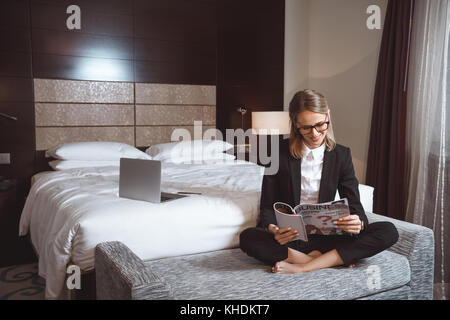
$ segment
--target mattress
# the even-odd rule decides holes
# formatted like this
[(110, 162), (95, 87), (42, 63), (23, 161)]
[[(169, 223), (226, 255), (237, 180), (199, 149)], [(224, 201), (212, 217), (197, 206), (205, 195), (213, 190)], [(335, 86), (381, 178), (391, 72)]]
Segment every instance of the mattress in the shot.
[(97, 244), (106, 241), (121, 241), (142, 259), (147, 260), (233, 248), (239, 246), (239, 233), (248, 227), (255, 226), (259, 210), (259, 200), (264, 168), (246, 161), (230, 161), (225, 163), (193, 164), (180, 164), (162, 163), (162, 191), (175, 193), (180, 191), (202, 193), (159, 204), (120, 198), (118, 194), (119, 168), (115, 166), (107, 167), (94, 167), (39, 173), (33, 177), (33, 183), (20, 220), (19, 235), (29, 235), (39, 257), (39, 275), (46, 279), (46, 298), (53, 299), (60, 297), (64, 287), (68, 263), (78, 265), (82, 271), (92, 270), (94, 266), (94, 249)]

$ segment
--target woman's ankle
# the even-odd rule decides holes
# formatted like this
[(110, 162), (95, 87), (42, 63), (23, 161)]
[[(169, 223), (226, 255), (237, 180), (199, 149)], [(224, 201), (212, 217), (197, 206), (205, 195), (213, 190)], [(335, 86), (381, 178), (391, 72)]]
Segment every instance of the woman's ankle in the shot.
[(308, 252), (308, 256), (313, 257), (311, 258), (315, 258), (321, 256), (322, 254), (321, 252), (317, 250), (315, 250), (311, 251), (309, 254)]
[(314, 259), (315, 258), (309, 255), (298, 251), (294, 249), (289, 248), (288, 252), (288, 256), (284, 261), (288, 263), (295, 264), (302, 264), (307, 263)]

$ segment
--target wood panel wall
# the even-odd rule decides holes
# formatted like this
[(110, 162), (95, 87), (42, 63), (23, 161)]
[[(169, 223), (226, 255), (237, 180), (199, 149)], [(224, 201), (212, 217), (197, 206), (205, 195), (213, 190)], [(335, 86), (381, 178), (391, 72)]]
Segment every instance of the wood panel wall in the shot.
[(31, 25), (29, 0), (19, 0), (17, 1), (1, 1), (0, 6), (0, 112), (17, 117), (19, 121), (14, 121), (0, 117), (0, 153), (11, 153), (11, 165), (0, 164), (0, 176), (13, 177), (19, 181), (18, 190), (19, 194), (18, 201), (23, 204), (25, 195), (29, 187), (30, 182), (29, 178), (34, 172), (35, 141), (34, 130), (34, 110), (32, 62)]
[[(33, 60), (34, 78), (45, 78), (87, 80), (190, 84), (216, 84), (216, 0), (136, 0), (132, 1), (118, 0), (31, 0)], [(66, 26), (66, 8), (74, 3), (81, 8), (81, 30), (68, 30)]]
[(284, 59), (284, 25), (285, 7), (284, 0), (219, 0), (218, 4), (217, 17), (218, 28), (217, 83), (217, 128), (223, 131), (227, 128), (241, 128), (241, 116), (236, 109), (241, 106), (246, 106), (248, 111), (244, 118), (244, 130), (251, 128), (251, 111), (272, 111), (283, 110)]

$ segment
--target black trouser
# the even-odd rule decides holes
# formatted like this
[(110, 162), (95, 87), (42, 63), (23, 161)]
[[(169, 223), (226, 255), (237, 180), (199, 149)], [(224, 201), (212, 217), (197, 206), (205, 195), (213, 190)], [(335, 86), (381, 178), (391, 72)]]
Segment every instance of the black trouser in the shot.
[(366, 229), (357, 236), (343, 235), (328, 236), (318, 235), (308, 235), (309, 242), (305, 242), (300, 240), (290, 242), (285, 245), (281, 245), (274, 239), (274, 235), (270, 232), (261, 228), (249, 228), (243, 231), (240, 235), (240, 248), (248, 255), (267, 264), (274, 265), (276, 262), (284, 260), (288, 257), (288, 247), (307, 254), (314, 250), (318, 250), (323, 254), (335, 248), (346, 266), (354, 264), (360, 259), (370, 257), (388, 248), (397, 242), (399, 236), (397, 230), (393, 224), (389, 222), (376, 222), (368, 225)]

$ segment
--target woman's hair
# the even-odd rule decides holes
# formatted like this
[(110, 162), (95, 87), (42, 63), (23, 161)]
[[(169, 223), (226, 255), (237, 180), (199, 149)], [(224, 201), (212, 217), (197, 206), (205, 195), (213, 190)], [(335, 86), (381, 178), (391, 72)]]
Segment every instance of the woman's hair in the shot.
[[(326, 115), (329, 111), (328, 103), (325, 97), (320, 93), (314, 90), (306, 89), (305, 90), (297, 92), (292, 99), (289, 105), (289, 114), (291, 123), (289, 145), (291, 155), (296, 159), (300, 159), (303, 155), (304, 149), (303, 136), (298, 131), (296, 124), (298, 114), (303, 111), (309, 111)], [(330, 121), (326, 134), (325, 139), (326, 150), (330, 151), (335, 148), (336, 144), (330, 119), (327, 120)]]

